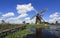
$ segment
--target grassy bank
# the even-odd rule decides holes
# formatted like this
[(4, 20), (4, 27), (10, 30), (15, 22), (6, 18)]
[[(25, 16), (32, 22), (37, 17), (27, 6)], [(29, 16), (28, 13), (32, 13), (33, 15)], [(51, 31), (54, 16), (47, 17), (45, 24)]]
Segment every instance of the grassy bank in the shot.
[(26, 24), (26, 28), (45, 28), (45, 25), (43, 24)]
[(11, 35), (6, 36), (5, 38), (23, 38), (21, 37), (28, 35), (26, 34), (30, 34), (33, 33), (29, 30), (28, 29), (24, 30), (19, 30), (19, 31), (14, 33)]
[[(6, 36), (5, 38), (23, 38), (21, 37), (28, 35), (26, 34), (30, 34), (33, 33), (29, 30), (27, 29), (23, 29), (25, 30), (19, 30), (19, 31), (14, 33), (11, 35)], [(45, 25), (43, 24), (26, 24), (25, 28), (45, 28)]]

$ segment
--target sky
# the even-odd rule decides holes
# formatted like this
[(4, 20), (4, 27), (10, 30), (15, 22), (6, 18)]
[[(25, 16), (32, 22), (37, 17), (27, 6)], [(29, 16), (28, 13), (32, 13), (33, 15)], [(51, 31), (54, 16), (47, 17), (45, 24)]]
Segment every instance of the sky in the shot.
[(43, 9), (48, 8), (48, 9), (44, 14), (43, 13), (41, 17), (46, 21), (50, 23), (55, 23), (57, 21), (60, 23), (59, 19), (60, 21), (60, 0), (0, 0), (0, 21), (3, 20), (7, 21), (5, 22), (16, 23), (22, 23), (22, 21), (25, 21), (30, 23), (34, 23), (35, 21), (35, 19), (30, 20), (31, 17), (35, 15), (36, 15), (35, 9), (37, 12), (37, 13), (41, 12)]

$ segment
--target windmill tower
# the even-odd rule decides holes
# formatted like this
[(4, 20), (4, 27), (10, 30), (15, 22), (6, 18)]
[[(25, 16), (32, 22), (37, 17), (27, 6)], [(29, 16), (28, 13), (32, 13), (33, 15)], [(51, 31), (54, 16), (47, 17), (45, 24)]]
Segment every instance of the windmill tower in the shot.
[(37, 14), (32, 17), (31, 19), (34, 19), (32, 18), (36, 17), (36, 22), (34, 23), (38, 24), (37, 23), (41, 24), (42, 23), (42, 19), (44, 23), (45, 22), (42, 17), (41, 16), (45, 11), (46, 13), (47, 8), (45, 8), (45, 9), (38, 13), (37, 12), (35, 9), (35, 11)]

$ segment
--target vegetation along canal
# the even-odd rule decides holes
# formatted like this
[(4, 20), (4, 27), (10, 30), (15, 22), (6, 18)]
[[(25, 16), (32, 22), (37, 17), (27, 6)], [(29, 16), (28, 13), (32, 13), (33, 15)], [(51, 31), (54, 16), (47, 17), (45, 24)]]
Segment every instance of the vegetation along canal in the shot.
[(21, 28), (21, 30), (25, 28), (22, 28), (25, 26), (22, 26), (24, 25), (20, 26), (9, 29), (4, 30), (0, 32), (0, 38), (6, 38), (4, 37), (10, 34), (12, 34), (19, 31)]
[[(49, 28), (42, 28), (42, 35), (43, 35), (43, 38), (60, 38), (59, 34), (60, 34), (60, 29), (59, 29), (60, 27), (58, 26), (57, 28), (55, 25), (50, 25)], [(10, 29), (5, 30), (5, 32), (0, 33), (0, 38), (5, 38), (5, 36), (8, 36), (9, 34), (12, 35), (13, 33), (18, 32), (19, 30), (24, 29), (23, 27), (19, 27), (19, 28), (12, 28), (11, 30)], [(31, 32), (34, 32), (32, 34), (27, 34), (27, 35), (23, 36), (23, 38), (35, 38), (36, 36), (35, 37), (36, 29), (35, 28), (29, 28), (29, 27), (36, 27), (32, 25), (32, 26), (29, 26), (28, 24), (27, 29), (30, 30)], [(9, 30), (8, 32), (7, 30)], [(19, 37), (20, 35), (18, 35)], [(25, 32), (28, 33), (28, 32)], [(25, 30), (27, 30), (25, 29)], [(23, 32), (23, 31), (22, 31)], [(22, 35), (22, 34), (21, 35)], [(9, 37), (10, 38), (10, 37)], [(19, 38), (20, 38), (20, 37)]]

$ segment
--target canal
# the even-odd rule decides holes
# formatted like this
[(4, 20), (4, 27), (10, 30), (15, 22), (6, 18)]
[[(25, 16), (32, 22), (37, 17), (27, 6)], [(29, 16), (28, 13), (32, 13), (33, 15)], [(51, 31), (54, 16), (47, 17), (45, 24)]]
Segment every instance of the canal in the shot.
[[(42, 29), (43, 38), (60, 38), (60, 26), (50, 25), (49, 28), (46, 28)], [(31, 28), (29, 29), (33, 32), (35, 32), (35, 28)], [(34, 36), (30, 37), (32, 38)]]
[[(43, 38), (60, 38), (60, 26), (57, 26), (57, 27), (53, 25), (50, 25), (49, 28), (46, 28), (42, 29), (42, 32)], [(16, 30), (13, 30), (9, 32), (6, 34), (4, 32), (1, 36), (0, 34), (0, 38), (6, 38), (4, 37), (8, 35), (8, 34), (12, 34), (11, 35), (15, 32), (18, 32), (18, 29), (14, 29)], [(29, 35), (27, 34), (26, 38), (27, 38), (27, 36), (30, 38), (36, 37), (35, 36), (35, 34), (31, 34)], [(36, 29), (35, 31), (35, 28), (29, 28), (30, 31), (35, 33)], [(24, 38), (25, 38), (25, 37), (24, 36)]]

